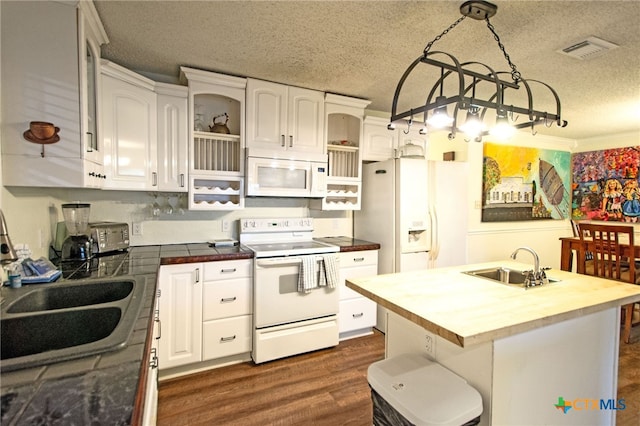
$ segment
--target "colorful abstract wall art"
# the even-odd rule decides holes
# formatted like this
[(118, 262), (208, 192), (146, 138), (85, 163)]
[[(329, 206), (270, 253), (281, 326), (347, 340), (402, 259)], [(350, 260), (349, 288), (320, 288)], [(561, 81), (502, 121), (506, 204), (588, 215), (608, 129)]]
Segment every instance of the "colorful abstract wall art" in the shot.
[(638, 222), (640, 215), (640, 194), (639, 183), (640, 145), (621, 148), (575, 153), (572, 157), (572, 218), (576, 220), (592, 220)]
[(571, 156), (569, 152), (534, 148), (515, 147), (487, 142), (484, 146), (482, 211), (482, 222), (516, 221), (546, 219), (568, 219), (570, 206)]

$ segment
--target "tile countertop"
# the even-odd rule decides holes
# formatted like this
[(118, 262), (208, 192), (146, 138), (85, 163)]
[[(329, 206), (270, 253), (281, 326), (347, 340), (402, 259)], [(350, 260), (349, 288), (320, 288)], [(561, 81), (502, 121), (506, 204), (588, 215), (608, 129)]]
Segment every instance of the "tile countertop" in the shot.
[(461, 347), (494, 340), (625, 304), (640, 301), (640, 286), (552, 269), (546, 275), (559, 281), (528, 289), (507, 285), (483, 278), (468, 275), (461, 272), (500, 266), (521, 271), (531, 269), (531, 265), (510, 261), (503, 261), (394, 274), (379, 275), (374, 277), (347, 279), (346, 286), (376, 302), (382, 306)]
[[(0, 393), (1, 400), (0, 423), (4, 425), (45, 424), (139, 424), (142, 407), (136, 404), (136, 399), (144, 390), (144, 381), (139, 379), (146, 376), (149, 331), (152, 327), (158, 267), (164, 265), (253, 258), (253, 253), (241, 245), (215, 248), (206, 243), (183, 244), (131, 247), (126, 255), (100, 257), (108, 267), (93, 270), (87, 264), (65, 271), (64, 278), (50, 284), (31, 284), (34, 289), (39, 286), (73, 282), (74, 279), (95, 280), (107, 277), (143, 277), (145, 284), (144, 302), (139, 316), (125, 348), (100, 354), (42, 366), (2, 373)], [(375, 250), (381, 248), (378, 244), (346, 237), (330, 237), (317, 239), (340, 247), (340, 251)], [(4, 303), (12, 303), (12, 288), (3, 288)]]
[[(144, 391), (144, 383), (138, 379), (146, 374), (148, 356), (146, 352), (148, 333), (152, 326), (156, 284), (159, 265), (247, 258), (253, 258), (253, 253), (241, 247), (210, 248), (207, 243), (154, 246), (131, 247), (127, 256), (122, 256), (122, 264), (109, 272), (110, 276), (144, 278), (145, 288), (143, 307), (125, 348), (100, 354), (52, 364), (4, 373), (0, 374), (1, 386), (0, 390), (1, 400), (0, 423), (4, 425), (43, 424), (127, 424), (138, 423), (142, 413), (134, 412), (137, 394)], [(34, 289), (40, 286), (73, 282), (74, 274), (86, 280), (86, 270), (78, 267), (78, 272), (66, 274), (64, 278), (52, 284), (31, 284)], [(3, 288), (4, 304), (12, 301), (12, 288)]]
[(341, 236), (339, 237), (331, 237), (315, 238), (315, 240), (330, 244), (340, 246), (340, 252), (362, 251), (367, 250), (379, 250), (381, 246), (377, 243), (352, 238), (352, 237)]

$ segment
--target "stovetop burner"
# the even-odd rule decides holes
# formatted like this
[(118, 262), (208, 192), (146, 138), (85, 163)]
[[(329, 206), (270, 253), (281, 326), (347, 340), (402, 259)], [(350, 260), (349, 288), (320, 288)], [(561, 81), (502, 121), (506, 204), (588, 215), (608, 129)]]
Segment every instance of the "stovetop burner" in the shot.
[(283, 219), (241, 219), (240, 241), (244, 246), (253, 251), (256, 258), (289, 256), (339, 252), (339, 246), (313, 240), (313, 219), (309, 218)]

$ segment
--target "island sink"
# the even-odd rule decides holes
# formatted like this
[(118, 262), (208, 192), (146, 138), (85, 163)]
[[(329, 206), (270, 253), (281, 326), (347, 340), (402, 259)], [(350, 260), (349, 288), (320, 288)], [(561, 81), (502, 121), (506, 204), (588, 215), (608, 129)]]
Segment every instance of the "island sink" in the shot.
[[(527, 275), (527, 271), (521, 271), (503, 267), (495, 267), (489, 268), (462, 272), (465, 274), (482, 278), (519, 288), (526, 289), (524, 285)], [(549, 282), (558, 282), (559, 280), (551, 278), (548, 278)], [(539, 285), (534, 287), (540, 287)]]

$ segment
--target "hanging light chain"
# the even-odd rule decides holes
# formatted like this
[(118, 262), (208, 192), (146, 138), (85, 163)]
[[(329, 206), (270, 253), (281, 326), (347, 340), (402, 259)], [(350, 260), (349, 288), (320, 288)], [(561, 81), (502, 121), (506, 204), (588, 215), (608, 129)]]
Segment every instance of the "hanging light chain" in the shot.
[(514, 82), (517, 83), (522, 79), (521, 75), (516, 66), (510, 59), (510, 57), (507, 52), (498, 35), (495, 30), (494, 26), (490, 22), (488, 17), (484, 19), (486, 20), (488, 29), (491, 31), (498, 45), (509, 65), (511, 69), (511, 75)]
[(432, 41), (427, 44), (423, 52), (425, 57), (434, 43), (438, 41), (451, 30), (454, 28), (467, 17), (463, 15), (462, 17), (461, 17), (452, 24), (439, 35), (435, 37)]

